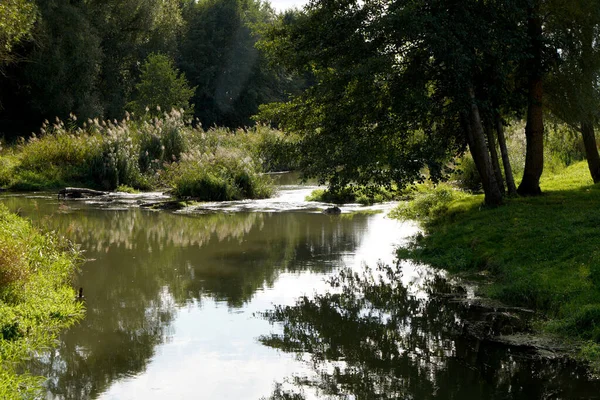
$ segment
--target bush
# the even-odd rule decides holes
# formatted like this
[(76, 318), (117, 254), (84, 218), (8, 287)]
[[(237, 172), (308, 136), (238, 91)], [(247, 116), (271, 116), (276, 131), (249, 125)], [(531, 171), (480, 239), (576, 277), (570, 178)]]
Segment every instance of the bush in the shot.
[(229, 149), (217, 149), (216, 153), (189, 153), (183, 155), (181, 162), (172, 164), (167, 170), (167, 180), (172, 184), (175, 194), (180, 197), (193, 197), (199, 200), (210, 201), (220, 201), (239, 200), (249, 198), (264, 198), (270, 196), (272, 192), (269, 177), (259, 174), (259, 169), (250, 157), (241, 150)]
[(449, 206), (452, 202), (466, 195), (446, 184), (439, 184), (435, 186), (422, 185), (418, 187), (411, 201), (403, 202), (389, 214), (393, 218), (418, 220), (426, 224), (434, 223), (444, 218), (449, 210)]
[(481, 178), (471, 154), (466, 154), (457, 160), (457, 167), (452, 176), (452, 180), (456, 182), (457, 186), (464, 190), (471, 192), (478, 192), (482, 190), (482, 185)]
[(45, 351), (54, 344), (58, 333), (84, 317), (82, 304), (74, 301), (75, 293), (69, 284), (79, 262), (79, 254), (71, 245), (52, 235), (40, 233), (28, 222), (7, 211), (6, 207), (0, 205), (0, 398), (6, 399), (29, 398), (39, 398), (43, 379), (22, 373), (22, 363), (36, 352)]

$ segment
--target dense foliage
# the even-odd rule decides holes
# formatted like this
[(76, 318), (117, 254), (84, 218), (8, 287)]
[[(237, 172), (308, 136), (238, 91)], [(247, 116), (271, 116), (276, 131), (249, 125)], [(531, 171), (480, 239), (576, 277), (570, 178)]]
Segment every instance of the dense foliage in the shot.
[(79, 262), (79, 255), (69, 243), (57, 239), (54, 235), (41, 233), (28, 222), (10, 213), (3, 204), (0, 208), (0, 397), (4, 399), (22, 399), (33, 398), (38, 395), (43, 379), (22, 373), (21, 368), (23, 362), (31, 357), (34, 352), (41, 351), (53, 345), (57, 334), (83, 317), (83, 306), (75, 300), (75, 292), (70, 285), (70, 280)]
[(426, 1), (398, 0), (392, 2), (345, 0), (314, 0), (301, 12), (285, 12), (266, 32), (260, 43), (275, 63), (295, 72), (312, 74), (315, 84), (287, 102), (262, 107), (261, 118), (280, 124), (285, 130), (302, 133), (302, 168), (307, 176), (314, 176), (328, 182), (333, 192), (352, 182), (365, 185), (395, 182), (400, 187), (428, 177), (435, 181), (447, 175), (449, 160), (469, 150), (481, 182), (487, 204), (500, 205), (505, 194), (513, 195), (517, 193), (504, 133), (505, 126), (516, 118), (525, 118), (524, 166), (518, 192), (522, 195), (540, 195), (539, 181), (543, 171), (545, 131), (548, 113), (581, 131), (592, 176), (596, 175), (600, 165), (594, 133), (595, 111), (598, 106), (594, 77), (599, 71), (595, 37), (599, 25), (597, 0), (585, 0), (566, 3), (552, 0), (471, 1), (459, 2), (443, 0)]
[[(72, 112), (82, 120), (92, 118), (123, 119), (128, 104), (137, 111), (156, 101), (157, 94), (148, 90), (175, 80), (170, 96), (162, 89), (162, 95), (169, 97), (181, 89), (181, 98), (173, 99), (162, 109), (179, 108), (190, 100), (195, 107), (191, 112), (207, 127), (215, 125), (237, 128), (253, 124), (251, 117), (262, 103), (287, 99), (287, 92), (294, 91), (301, 81), (267, 65), (264, 56), (254, 46), (258, 36), (256, 27), (273, 19), (275, 14), (268, 4), (253, 0), (208, 0), (197, 2), (173, 0), (91, 0), (74, 2), (31, 0), (9, 0), (0, 4), (0, 71), (0, 135), (7, 137), (24, 136), (37, 129), (44, 119), (66, 119)], [(167, 66), (180, 68), (183, 74), (172, 77), (165, 71)], [(189, 87), (182, 86), (181, 79), (188, 79)]]

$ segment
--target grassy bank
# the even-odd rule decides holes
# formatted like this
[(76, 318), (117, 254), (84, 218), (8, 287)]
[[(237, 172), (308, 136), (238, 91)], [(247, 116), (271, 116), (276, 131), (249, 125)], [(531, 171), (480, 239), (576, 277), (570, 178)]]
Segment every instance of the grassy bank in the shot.
[(407, 205), (402, 205), (396, 212), (396, 216), (419, 219), (426, 231), (426, 235), (417, 237), (411, 247), (399, 251), (401, 257), (411, 259), (455, 272), (487, 272), (494, 283), (483, 288), (487, 295), (507, 303), (537, 309), (549, 318), (542, 323), (542, 329), (569, 337), (587, 340), (589, 345), (584, 347), (587, 356), (600, 361), (600, 252), (598, 237), (600, 223), (600, 186), (593, 185), (585, 162), (579, 162), (554, 175), (544, 177), (542, 183), (543, 197), (507, 199), (505, 206), (491, 209), (483, 208), (483, 196), (462, 194), (447, 187), (425, 192)]
[(44, 378), (19, 373), (23, 362), (33, 354), (47, 349), (52, 346), (57, 334), (83, 317), (83, 306), (75, 300), (75, 292), (70, 285), (70, 280), (77, 266), (79, 255), (68, 243), (62, 242), (50, 234), (43, 234), (32, 227), (30, 223), (9, 212), (0, 204), (0, 399), (18, 399), (35, 397)]
[(177, 195), (195, 197), (201, 200), (226, 200), (265, 197), (270, 194), (269, 180), (261, 173), (292, 168), (294, 164), (294, 139), (276, 130), (263, 126), (234, 131), (216, 127), (205, 130), (186, 121), (181, 112), (173, 111), (160, 117), (136, 122), (127, 118), (120, 122), (91, 120), (80, 125), (74, 116), (67, 122), (45, 123), (39, 134), (13, 146), (7, 146), (0, 152), (0, 186), (13, 190), (33, 190), (54, 189), (67, 186), (83, 186), (97, 189), (110, 190), (123, 187), (146, 190), (171, 186)]

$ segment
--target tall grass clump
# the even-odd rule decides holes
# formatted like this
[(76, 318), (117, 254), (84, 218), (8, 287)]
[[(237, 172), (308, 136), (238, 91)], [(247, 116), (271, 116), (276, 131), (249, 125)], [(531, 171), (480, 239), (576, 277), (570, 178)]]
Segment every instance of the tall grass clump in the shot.
[(50, 234), (41, 233), (25, 220), (9, 212), (4, 206), (0, 204), (0, 399), (39, 398), (43, 378), (20, 373), (23, 362), (32, 356), (52, 346), (58, 333), (83, 318), (83, 306), (75, 300), (75, 292), (69, 284), (80, 260), (79, 253), (68, 243)]
[(245, 151), (238, 149), (228, 149), (218, 148), (213, 152), (200, 153), (198, 150), (184, 154), (180, 162), (171, 164), (166, 171), (167, 180), (172, 184), (174, 193), (180, 197), (191, 197), (205, 201), (220, 201), (237, 200), (249, 198), (265, 198), (270, 196), (272, 192), (269, 178), (265, 175), (260, 173), (260, 168), (252, 158)]

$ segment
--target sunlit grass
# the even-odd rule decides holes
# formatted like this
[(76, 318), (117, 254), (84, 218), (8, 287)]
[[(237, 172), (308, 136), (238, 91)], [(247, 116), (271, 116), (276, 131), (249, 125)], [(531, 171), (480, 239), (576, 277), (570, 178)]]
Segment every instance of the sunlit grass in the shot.
[[(585, 162), (579, 162), (553, 175), (544, 176), (541, 183), (544, 196), (508, 199), (505, 205), (495, 208), (484, 208), (482, 195), (463, 195), (445, 205), (439, 214), (422, 220), (427, 235), (417, 237), (412, 247), (399, 250), (399, 256), (416, 260), (455, 272), (487, 271), (493, 278), (494, 283), (482, 289), (490, 296), (511, 304), (533, 308), (542, 312), (550, 319), (543, 324), (545, 330), (600, 343), (600, 247), (597, 242), (600, 223), (600, 186), (593, 185)], [(593, 346), (586, 351), (594, 355)]]

